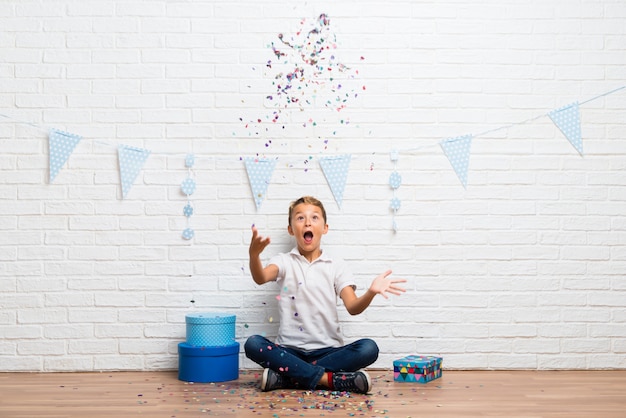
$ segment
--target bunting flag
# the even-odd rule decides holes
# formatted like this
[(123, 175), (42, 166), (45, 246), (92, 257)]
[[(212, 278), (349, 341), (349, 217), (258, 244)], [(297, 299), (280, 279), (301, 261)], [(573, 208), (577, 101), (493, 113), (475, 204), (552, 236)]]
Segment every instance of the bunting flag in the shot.
[(583, 154), (583, 146), (581, 132), (581, 127), (579, 107), (578, 102), (574, 102), (561, 108), (551, 111), (548, 115), (556, 126), (558, 127), (568, 140), (574, 147), (582, 157)]
[(466, 135), (447, 139), (440, 142), (440, 145), (443, 151), (450, 162), (464, 188), (467, 188), (467, 180), (469, 164), (471, 143), (472, 141), (472, 135)]
[(49, 181), (51, 184), (61, 168), (66, 162), (76, 146), (82, 137), (74, 134), (54, 129), (51, 129), (48, 136), (49, 142)]
[(150, 154), (150, 151), (146, 149), (131, 147), (123, 145), (118, 146), (118, 156), (123, 199), (125, 198), (129, 192), (135, 180), (147, 159)]
[(268, 186), (276, 164), (276, 159), (270, 160), (271, 159), (246, 157), (244, 160), (253, 196), (257, 210), (260, 208), (265, 198)]
[(341, 208), (345, 186), (346, 185), (349, 166), (351, 158), (350, 153), (345, 155), (321, 158), (320, 160), (320, 164), (332, 193), (340, 209)]

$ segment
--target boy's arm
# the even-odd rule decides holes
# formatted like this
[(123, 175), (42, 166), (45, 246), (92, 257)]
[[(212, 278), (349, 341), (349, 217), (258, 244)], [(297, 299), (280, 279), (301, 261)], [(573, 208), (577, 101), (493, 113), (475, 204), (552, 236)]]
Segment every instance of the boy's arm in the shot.
[(358, 298), (352, 286), (347, 286), (342, 290), (340, 295), (348, 312), (352, 315), (357, 315), (363, 312), (370, 304), (377, 294), (381, 294), (383, 297), (388, 298), (386, 294), (387, 292), (395, 295), (399, 295), (406, 290), (405, 289), (396, 285), (396, 283), (402, 283), (407, 281), (404, 279), (389, 279), (388, 277), (393, 271), (389, 270), (384, 273), (376, 277), (366, 292)]
[(278, 275), (278, 266), (271, 264), (264, 268), (260, 259), (260, 255), (270, 242), (270, 237), (264, 238), (258, 235), (258, 231), (256, 227), (252, 226), (252, 237), (249, 249), (249, 253), (250, 259), (249, 264), (252, 277), (255, 282), (260, 285), (276, 279)]

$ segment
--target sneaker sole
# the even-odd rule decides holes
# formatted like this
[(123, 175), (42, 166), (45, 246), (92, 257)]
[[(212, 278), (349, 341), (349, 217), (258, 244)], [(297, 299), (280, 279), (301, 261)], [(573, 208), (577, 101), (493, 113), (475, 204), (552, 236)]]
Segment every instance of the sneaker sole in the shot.
[(372, 382), (370, 377), (368, 373), (363, 370), (361, 370), (361, 373), (365, 376), (367, 384), (367, 389), (365, 393), (366, 394), (371, 392), (372, 388)]
[(263, 372), (261, 383), (261, 391), (265, 392), (269, 391), (267, 389), (267, 384), (269, 373), (269, 368), (265, 368)]

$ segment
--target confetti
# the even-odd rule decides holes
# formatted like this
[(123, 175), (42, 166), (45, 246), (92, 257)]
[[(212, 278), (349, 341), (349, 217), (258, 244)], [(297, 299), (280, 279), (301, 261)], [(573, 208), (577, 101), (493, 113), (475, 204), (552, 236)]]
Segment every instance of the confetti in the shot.
[[(243, 124), (249, 136), (267, 133), (283, 119), (283, 112), (294, 110), (302, 111), (322, 105), (329, 110), (339, 112), (344, 110), (352, 99), (358, 97), (357, 90), (365, 90), (365, 85), (352, 86), (359, 73), (357, 69), (341, 61), (336, 35), (331, 25), (331, 20), (327, 13), (322, 13), (315, 19), (301, 19), (299, 28), (293, 34), (279, 33), (267, 46), (271, 51), (271, 58), (266, 61), (263, 74), (273, 90), (264, 94), (265, 107), (274, 108), (266, 114), (255, 118), (239, 117), (239, 121)], [(310, 117), (302, 126), (316, 127), (319, 121)], [(272, 146), (272, 141), (266, 140), (263, 145), (267, 149)], [(323, 149), (327, 148), (328, 141), (324, 141)], [(256, 71), (257, 67), (252, 65), (252, 71)], [(364, 61), (364, 57), (360, 55), (360, 61)], [(283, 124), (280, 129), (286, 129)]]

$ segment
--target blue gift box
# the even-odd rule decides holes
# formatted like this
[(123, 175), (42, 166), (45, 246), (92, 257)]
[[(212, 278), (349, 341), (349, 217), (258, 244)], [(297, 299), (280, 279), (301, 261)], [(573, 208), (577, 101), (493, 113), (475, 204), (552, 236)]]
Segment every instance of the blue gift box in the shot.
[(219, 382), (239, 379), (239, 343), (235, 342), (228, 345), (215, 347), (202, 346), (200, 347), (191, 345), (187, 343), (178, 343), (179, 363), (179, 373), (178, 378), (183, 381), (203, 383), (210, 382)]
[(393, 361), (394, 373), (394, 381), (403, 382), (407, 382), (426, 383), (442, 376), (442, 358), (434, 356), (411, 355)]
[(235, 341), (235, 315), (214, 313), (195, 313), (186, 315), (186, 341), (189, 345), (196, 346), (209, 346), (211, 347), (232, 345)]

